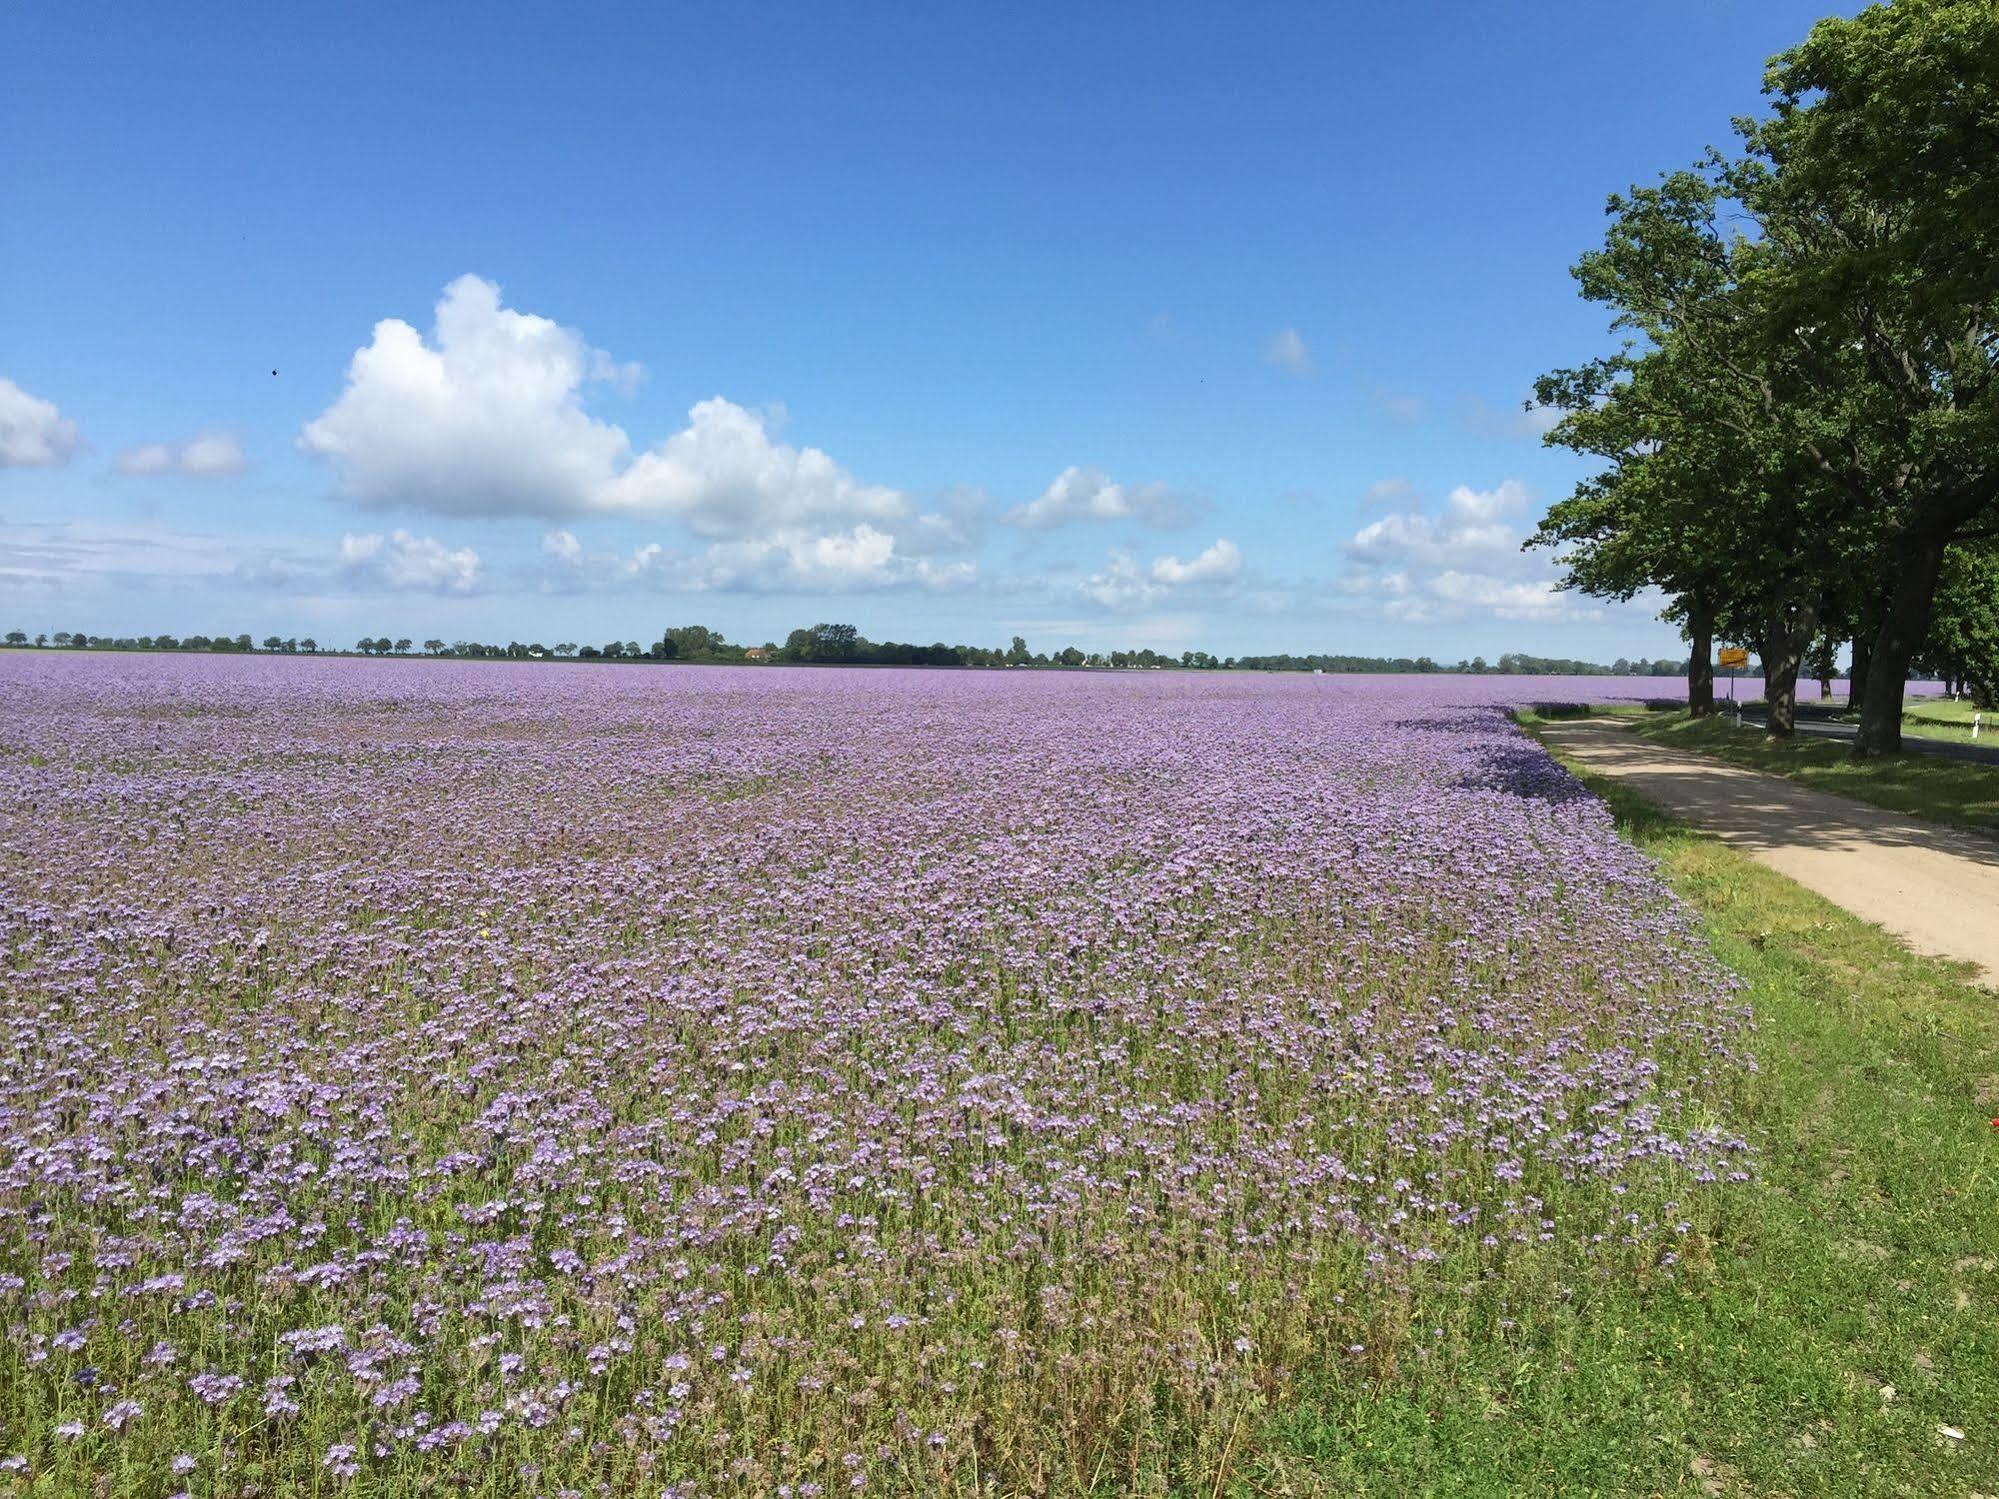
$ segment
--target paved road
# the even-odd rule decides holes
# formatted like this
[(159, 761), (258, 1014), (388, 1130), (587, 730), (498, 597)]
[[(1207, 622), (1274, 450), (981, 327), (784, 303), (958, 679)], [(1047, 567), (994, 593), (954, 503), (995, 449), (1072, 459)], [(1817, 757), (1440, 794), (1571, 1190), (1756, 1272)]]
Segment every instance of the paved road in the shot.
[[(1977, 743), (1921, 737), (1904, 729), (1903, 751), (1979, 763), (1999, 764), (1999, 713), (1988, 726), (1990, 737), (1982, 736)], [(1798, 734), (1849, 741), (1857, 736), (1857, 724), (1800, 716), (1795, 723)], [(1764, 721), (1763, 713), (1745, 711), (1742, 715), (1743, 723), (1761, 726)], [(1717, 705), (1726, 713), (1725, 705)]]
[(1548, 742), (1594, 770), (1615, 777), (1676, 818), (1708, 831), (1850, 911), (1893, 932), (1919, 951), (1977, 964), (1984, 982), (1999, 988), (1999, 841), (1924, 822), (1860, 802), (1807, 789), (1789, 780), (1653, 745), (1610, 719), (1550, 723), (1542, 732)]

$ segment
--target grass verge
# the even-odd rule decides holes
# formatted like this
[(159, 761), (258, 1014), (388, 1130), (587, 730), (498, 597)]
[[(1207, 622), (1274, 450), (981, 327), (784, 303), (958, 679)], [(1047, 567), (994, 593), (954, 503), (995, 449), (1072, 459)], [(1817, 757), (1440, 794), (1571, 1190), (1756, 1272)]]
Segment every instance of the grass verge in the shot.
[[(1999, 743), (1999, 712), (1977, 710), (1969, 700), (1938, 697), (1910, 697), (1903, 715), (1903, 737), (1973, 743), (1975, 720), (1983, 718), (1982, 730), (1976, 742), (1987, 744)], [(1830, 703), (1808, 695), (1799, 698), (1800, 717), (1809, 714), (1845, 723), (1858, 723), (1859, 714), (1839, 708), (1838, 699)], [(1761, 697), (1743, 701), (1744, 709), (1762, 710), (1768, 705)], [(1717, 704), (1726, 712), (1726, 703)]]
[(1999, 832), (1999, 766), (1911, 753), (1855, 761), (1843, 743), (1801, 735), (1787, 743), (1753, 726), (1736, 727), (1725, 717), (1694, 719), (1682, 710), (1634, 717), (1634, 731), (1664, 746), (1707, 754), (1746, 767), (1781, 774), (1814, 788), (1944, 823), (1984, 832)]
[(1624, 834), (1657, 860), (1663, 878), (1703, 916), (1714, 952), (1743, 978), (1758, 1018), (1759, 1073), (1747, 1083), (1741, 1107), (1760, 1152), (1755, 1185), (1731, 1195), (1722, 1223), (1676, 1279), (1571, 1284), (1520, 1310), (1516, 1330), (1376, 1385), (1325, 1383), (1271, 1424), (1250, 1493), (1377, 1494), (1649, 1493), (1834, 1495), (1999, 1493), (1999, 1128), (1999, 998), (1969, 983), (1961, 966), (1912, 954), (1884, 933), (1714, 840), (1673, 823), (1604, 778), (1571, 766), (1610, 805)]
[(1962, 743), (1973, 742), (1974, 721), (1983, 719), (1977, 742), (1983, 744), (1999, 743), (1999, 712), (1977, 710), (1968, 700), (1918, 699), (1904, 712), (1904, 735), (1951, 740)]

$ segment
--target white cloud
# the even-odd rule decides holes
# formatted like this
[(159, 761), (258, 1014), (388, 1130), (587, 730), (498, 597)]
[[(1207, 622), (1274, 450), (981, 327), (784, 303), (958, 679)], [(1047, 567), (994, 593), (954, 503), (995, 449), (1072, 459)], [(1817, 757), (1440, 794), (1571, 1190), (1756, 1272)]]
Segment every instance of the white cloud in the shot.
[(1482, 491), (1463, 485), (1455, 487), (1446, 500), (1446, 521), (1452, 526), (1475, 527), (1490, 525), (1504, 515), (1523, 511), (1527, 502), (1526, 488), (1521, 481), (1508, 479), (1492, 490)]
[(1162, 587), (1147, 580), (1133, 556), (1124, 552), (1113, 552), (1103, 570), (1091, 574), (1075, 587), (1078, 597), (1108, 609), (1120, 611), (1142, 607), (1155, 601), (1164, 591)]
[(1449, 603), (1487, 611), (1502, 619), (1547, 621), (1590, 617), (1599, 611), (1580, 606), (1577, 596), (1560, 591), (1552, 580), (1511, 582), (1489, 576), (1449, 570), (1430, 580), (1429, 591), (1437, 598)]
[(1312, 367), (1311, 357), (1305, 341), (1294, 327), (1286, 327), (1273, 334), (1266, 344), (1264, 355), (1266, 362), (1296, 374), (1308, 373)]
[(1064, 469), (1035, 500), (1015, 507), (1003, 517), (1008, 523), (1035, 530), (1047, 530), (1074, 522), (1134, 520), (1153, 528), (1168, 529), (1184, 525), (1191, 517), (1191, 506), (1158, 483), (1134, 487), (1117, 484), (1097, 468), (1073, 466)]
[[(970, 576), (970, 566), (921, 560), (975, 547), (983, 526), (983, 495), (951, 495), (938, 512), (923, 513), (897, 489), (862, 482), (819, 448), (778, 441), (783, 410), (755, 411), (718, 396), (692, 406), (685, 427), (638, 453), (623, 429), (586, 411), (584, 393), (591, 383), (631, 384), (640, 371), (591, 346), (578, 331), (505, 307), (495, 283), (464, 275), (444, 289), (429, 339), (401, 319), (384, 319), (352, 360), (341, 398), (301, 430), (299, 447), (334, 468), (343, 497), (365, 506), (405, 506), (456, 515), (614, 516), (676, 521), (710, 546), (693, 557), (656, 543), (637, 572), (692, 588), (950, 586)], [(572, 532), (561, 531), (576, 552), (547, 558), (567, 571), (561, 586), (631, 575), (631, 567), (588, 558)]]
[(622, 430), (588, 416), (579, 399), (585, 381), (609, 378), (610, 360), (575, 332), (546, 319), (502, 307), (498, 285), (467, 274), (450, 283), (436, 306), (433, 344), (400, 318), (383, 319), (349, 364), (346, 389), (335, 403), (301, 430), (300, 448), (333, 466), (345, 497), (368, 506), (400, 504), (454, 514), (556, 514), (584, 512), (599, 506), (601, 494), (630, 448)]
[(300, 447), (334, 467), (344, 497), (367, 506), (405, 505), (448, 514), (564, 517), (609, 514), (676, 519), (709, 540), (760, 537), (778, 528), (818, 527), (832, 533), (862, 522), (885, 528), (923, 520), (896, 489), (861, 482), (819, 448), (786, 445), (771, 434), (783, 412), (759, 413), (718, 396), (693, 405), (685, 427), (636, 455), (625, 430), (584, 410), (583, 389), (592, 382), (630, 383), (639, 367), (618, 364), (573, 329), (502, 306), (499, 286), (470, 274), (451, 282), (438, 303), (431, 339), (399, 319), (382, 320), (349, 366), (346, 389), (335, 403), (301, 430)]
[(1235, 577), (1241, 572), (1242, 558), (1239, 548), (1230, 539), (1220, 538), (1187, 563), (1168, 555), (1155, 560), (1151, 569), (1152, 577), (1158, 582), (1174, 586), (1224, 581)]
[(350, 580), (390, 590), (466, 594), (478, 591), (482, 581), (479, 555), (470, 548), (451, 549), (433, 537), (419, 537), (401, 528), (388, 533), (346, 534), (340, 540), (336, 561), (337, 571)]
[(784, 530), (767, 537), (719, 541), (692, 555), (653, 542), (626, 554), (589, 552), (570, 531), (549, 532), (541, 540), (543, 591), (573, 591), (635, 587), (682, 592), (729, 591), (755, 593), (797, 592), (850, 593), (912, 587), (941, 591), (968, 586), (976, 581), (976, 567), (969, 561), (941, 561), (905, 552), (894, 535), (864, 522), (833, 534), (803, 529)]
[[(1523, 531), (1513, 523), (1529, 509), (1530, 497), (1523, 483), (1509, 478), (1487, 491), (1461, 485), (1451, 491), (1439, 515), (1412, 508), (1390, 512), (1362, 527), (1342, 548), (1352, 566), (1336, 585), (1347, 596), (1374, 600), (1382, 617), (1412, 623), (1462, 620), (1476, 616), (1542, 622), (1598, 618), (1602, 610), (1558, 588), (1559, 572), (1545, 553), (1522, 553)], [(1388, 499), (1407, 498), (1411, 492), (1397, 480), (1369, 491)]]
[(1075, 586), (1075, 596), (1109, 610), (1128, 611), (1150, 607), (1183, 590), (1230, 585), (1241, 575), (1243, 562), (1239, 547), (1228, 538), (1220, 538), (1192, 559), (1184, 561), (1172, 556), (1159, 557), (1146, 570), (1127, 551), (1112, 551), (1104, 568), (1087, 576)]
[(800, 449), (771, 440), (763, 416), (718, 397), (698, 403), (689, 413), (689, 425), (637, 459), (599, 491), (593, 507), (635, 515), (666, 516), (683, 521), (695, 534), (712, 539), (752, 536), (777, 528), (860, 521), (881, 525), (903, 521), (913, 514), (908, 500), (895, 489), (863, 484), (816, 447)]
[(233, 434), (219, 431), (203, 432), (177, 449), (167, 444), (153, 443), (138, 446), (121, 453), (115, 462), (119, 471), (129, 476), (152, 476), (176, 472), (192, 477), (226, 476), (242, 472), (246, 465), (243, 450)]
[(56, 404), (30, 394), (12, 380), (0, 376), (0, 467), (52, 467), (66, 464), (82, 444), (76, 423), (62, 416)]
[(182, 471), (191, 476), (216, 476), (240, 473), (245, 466), (245, 457), (240, 444), (233, 434), (222, 432), (206, 432), (198, 435), (182, 449), (179, 460)]
[(1501, 518), (1523, 510), (1527, 502), (1527, 492), (1521, 481), (1509, 479), (1487, 492), (1460, 485), (1452, 491), (1440, 517), (1413, 510), (1391, 512), (1361, 528), (1343, 548), (1351, 559), (1366, 566), (1419, 564), (1441, 568), (1517, 554), (1523, 537)]

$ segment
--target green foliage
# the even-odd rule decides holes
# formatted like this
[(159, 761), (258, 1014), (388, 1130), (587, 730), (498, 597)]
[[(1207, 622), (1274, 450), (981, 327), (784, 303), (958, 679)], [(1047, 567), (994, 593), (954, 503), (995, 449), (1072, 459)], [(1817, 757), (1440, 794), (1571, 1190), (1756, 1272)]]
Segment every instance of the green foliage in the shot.
[(1946, 553), (1929, 630), (1918, 653), (1919, 666), (1949, 682), (1964, 685), (1980, 709), (1999, 709), (1999, 544), (1955, 545)]
[(1536, 396), (1565, 412), (1549, 439), (1607, 464), (1551, 514), (1536, 543), (1565, 547), (1571, 586), (1620, 598), (1652, 585), (1677, 595), (1682, 616), (1716, 615), (1725, 633), (1759, 643), (1781, 709), (1785, 683), (1824, 617), (1872, 632), (1860, 754), (1895, 747), (1903, 681), (1926, 627), (1944, 548), (1999, 505), (1999, 9), (1986, 0), (1906, 0), (1819, 23), (1801, 45), (1773, 60), (1765, 80), (1771, 113), (1738, 122), (1741, 148), (1612, 199), (1606, 240), (1575, 267), (1584, 295), (1612, 309), (1611, 328), (1632, 340), (1619, 353), (1543, 378)]

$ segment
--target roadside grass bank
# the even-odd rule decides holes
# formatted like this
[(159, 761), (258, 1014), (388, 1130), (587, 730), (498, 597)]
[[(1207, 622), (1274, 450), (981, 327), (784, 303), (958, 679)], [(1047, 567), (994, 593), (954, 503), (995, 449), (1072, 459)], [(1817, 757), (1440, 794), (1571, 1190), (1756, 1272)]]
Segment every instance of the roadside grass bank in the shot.
[(1999, 744), (1999, 712), (1977, 710), (1969, 700), (1930, 699), (1919, 702), (1905, 711), (1903, 722), (1905, 735), (1948, 740), (1963, 743), (1973, 742), (1974, 720), (1983, 717), (1977, 742)]
[[(1981, 713), (1967, 700), (1954, 700), (1943, 697), (1910, 698), (1902, 719), (1904, 738), (1923, 738), (1965, 743), (1973, 742), (1974, 719)], [(1825, 700), (1806, 695), (1799, 698), (1798, 717), (1850, 724), (1858, 724), (1861, 715), (1842, 706), (1842, 699)], [(1979, 743), (1999, 743), (1999, 712), (1984, 711)], [(1768, 704), (1762, 697), (1744, 698), (1740, 704), (1744, 711), (1764, 711)], [(1725, 716), (1731, 704), (1724, 698), (1716, 700), (1718, 709)]]
[(1390, 1378), (1322, 1380), (1268, 1427), (1250, 1493), (1332, 1494), (1685, 1493), (1760, 1495), (1974, 1494), (1999, 1492), (1999, 1128), (1999, 996), (1968, 983), (1960, 966), (1911, 954), (1884, 933), (1716, 841), (1668, 820), (1603, 777), (1570, 765), (1704, 922), (1713, 952), (1742, 978), (1757, 1017), (1759, 1072), (1744, 1082), (1736, 1121), (1758, 1145), (1753, 1186), (1724, 1196), (1717, 1219), (1669, 1276), (1552, 1275), (1531, 1300), (1523, 1287), (1505, 1337), (1455, 1342), (1449, 1355), (1406, 1364)]
[(1943, 823), (1989, 833), (1999, 832), (1999, 766), (1908, 753), (1855, 761), (1844, 743), (1799, 734), (1791, 743), (1776, 739), (1754, 725), (1735, 726), (1725, 714), (1701, 720), (1680, 711), (1629, 715), (1634, 731), (1660, 745), (1705, 754), (1745, 767), (1783, 775), (1809, 787)]

